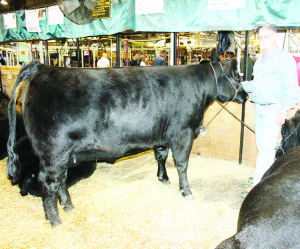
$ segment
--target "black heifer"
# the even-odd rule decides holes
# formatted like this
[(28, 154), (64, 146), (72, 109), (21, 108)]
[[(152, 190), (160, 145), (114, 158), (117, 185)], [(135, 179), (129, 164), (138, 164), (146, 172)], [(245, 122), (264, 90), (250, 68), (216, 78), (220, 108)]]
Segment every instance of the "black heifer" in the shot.
[(248, 194), (243, 202), (240, 210), (237, 229), (237, 234), (221, 243), (216, 249), (265, 249), (278, 248), (293, 249), (300, 248), (300, 210), (299, 206), (300, 200), (300, 169), (299, 164), (300, 156), (300, 145), (290, 150), (276, 161), (264, 175), (260, 183), (255, 186)]
[(16, 128), (15, 101), (21, 82), (28, 78), (29, 82), (24, 98), (23, 107), (23, 113), (26, 130), (34, 150), (40, 161), (39, 180), (46, 218), (50, 221), (53, 227), (61, 223), (57, 207), (57, 196), (65, 211), (70, 211), (73, 207), (65, 184), (67, 171), (70, 161), (80, 161), (94, 159), (101, 161), (113, 162), (122, 157), (153, 149), (158, 163), (158, 178), (162, 181), (168, 181), (165, 163), (170, 146), (179, 175), (179, 187), (185, 197), (192, 197), (187, 177), (188, 160), (193, 141), (198, 135), (203, 119), (205, 111), (215, 99), (223, 102), (231, 100), (240, 103), (246, 101), (248, 96), (239, 83), (240, 78), (237, 69), (237, 61), (173, 67), (133, 67), (118, 69), (111, 68), (103, 69), (87, 69), (65, 68), (46, 66), (37, 62), (32, 62), (22, 68), (14, 88), (12, 100), (9, 106), (10, 134), (8, 145), (8, 157), (7, 174), (13, 183), (19, 180), (18, 156), (15, 150), (16, 138)]
[(276, 158), (278, 158), (292, 148), (293, 148), (300, 145), (300, 110), (298, 110), (295, 115), (295, 116), (286, 121), (281, 130), (282, 138), (281, 142), (276, 152)]

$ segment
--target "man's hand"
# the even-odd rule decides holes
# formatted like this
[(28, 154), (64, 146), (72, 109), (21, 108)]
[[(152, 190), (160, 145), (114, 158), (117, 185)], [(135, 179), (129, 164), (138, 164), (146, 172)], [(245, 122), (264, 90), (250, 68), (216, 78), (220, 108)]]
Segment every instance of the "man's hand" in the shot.
[(281, 126), (285, 123), (286, 117), (288, 115), (281, 112), (279, 112), (276, 119), (276, 123), (280, 125)]

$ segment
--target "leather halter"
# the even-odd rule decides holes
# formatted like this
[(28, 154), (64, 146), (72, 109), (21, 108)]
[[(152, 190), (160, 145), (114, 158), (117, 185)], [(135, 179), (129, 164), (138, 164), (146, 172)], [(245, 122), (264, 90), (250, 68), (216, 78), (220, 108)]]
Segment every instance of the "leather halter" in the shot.
[[(242, 86), (240, 86), (237, 90), (234, 86), (234, 85), (230, 79), (224, 72), (222, 65), (220, 62), (218, 62), (221, 67), (221, 69), (223, 74), (227, 79), (230, 83), (230, 84), (233, 88), (235, 92), (235, 94), (231, 101), (233, 101), (236, 97), (238, 92)], [(209, 63), (213, 71), (215, 77), (217, 89), (217, 95), (218, 93), (218, 82), (215, 70), (211, 63)]]

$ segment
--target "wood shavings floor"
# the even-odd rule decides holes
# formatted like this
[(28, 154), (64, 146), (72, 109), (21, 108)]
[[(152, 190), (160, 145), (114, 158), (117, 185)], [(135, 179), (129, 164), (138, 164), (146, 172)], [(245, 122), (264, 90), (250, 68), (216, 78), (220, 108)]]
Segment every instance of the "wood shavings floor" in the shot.
[(90, 178), (81, 181), (69, 189), (70, 194), (75, 208), (70, 213), (66, 213), (59, 207), (60, 216), (63, 224), (54, 229), (45, 221), (41, 198), (30, 196), (22, 197), (17, 186), (11, 186), (5, 174), (6, 160), (0, 161), (0, 248), (58, 248), (62, 249), (67, 248), (83, 249), (88, 248), (107, 248), (126, 249), (131, 248), (156, 249), (185, 249), (189, 248), (206, 249), (212, 249), (222, 241), (235, 233), (239, 209), (243, 199), (240, 194), (251, 186), (247, 179), (253, 175), (254, 169), (245, 165), (240, 165), (236, 162), (206, 158), (193, 154), (189, 158), (188, 178), (195, 200), (187, 200), (182, 197), (178, 187), (178, 175), (170, 154), (167, 163), (167, 169), (171, 184), (165, 185), (159, 182), (156, 177), (157, 165), (153, 153), (146, 153), (140, 156), (113, 164), (99, 163), (95, 172)]

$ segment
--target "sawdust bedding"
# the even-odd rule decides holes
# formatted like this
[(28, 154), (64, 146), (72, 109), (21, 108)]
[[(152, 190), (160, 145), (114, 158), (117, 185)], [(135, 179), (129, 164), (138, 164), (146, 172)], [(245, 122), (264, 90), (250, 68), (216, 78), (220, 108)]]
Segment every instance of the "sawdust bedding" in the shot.
[(192, 154), (189, 162), (188, 177), (194, 197), (193, 201), (182, 198), (178, 188), (178, 175), (171, 156), (167, 159), (167, 169), (171, 184), (165, 185), (159, 182), (156, 176), (157, 166), (153, 153), (147, 153), (131, 159), (124, 160), (114, 164), (99, 163), (95, 172), (90, 178), (82, 180), (68, 189), (75, 207), (70, 213), (66, 213), (59, 207), (60, 216), (63, 224), (54, 229), (45, 221), (41, 198), (30, 196), (21, 197), (18, 186), (11, 186), (5, 174), (6, 159), (0, 161), (0, 199), (0, 248), (76, 248), (80, 249), (91, 248), (133, 248), (166, 249), (195, 248), (199, 249), (214, 248), (222, 241), (235, 233), (239, 209), (242, 202), (241, 193), (250, 186), (247, 180), (253, 173), (254, 169), (245, 165), (240, 165), (236, 162), (207, 158), (203, 158), (198, 155)]

